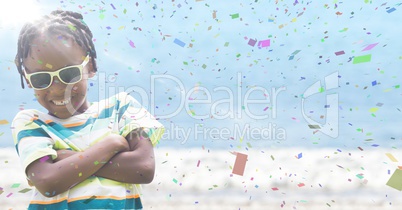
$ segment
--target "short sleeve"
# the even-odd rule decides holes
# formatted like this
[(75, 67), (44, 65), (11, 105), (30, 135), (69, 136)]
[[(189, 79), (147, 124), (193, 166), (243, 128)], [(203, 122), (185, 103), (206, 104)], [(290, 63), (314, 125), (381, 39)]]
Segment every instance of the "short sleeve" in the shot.
[(119, 101), (118, 122), (120, 135), (125, 137), (132, 131), (138, 128), (142, 128), (147, 134), (151, 141), (154, 146), (158, 143), (162, 136), (165, 130), (164, 126), (159, 122), (136, 100), (131, 96), (124, 92), (117, 95), (117, 100)]
[(12, 134), (14, 141), (15, 147), (20, 158), (24, 171), (25, 171), (29, 164), (36, 160), (45, 156), (51, 155), (54, 160), (57, 156), (57, 154), (53, 147), (54, 143), (52, 139), (40, 126), (33, 122), (40, 115), (38, 111), (30, 109), (31, 110), (24, 110), (18, 113), (13, 120), (11, 130), (12, 128)]

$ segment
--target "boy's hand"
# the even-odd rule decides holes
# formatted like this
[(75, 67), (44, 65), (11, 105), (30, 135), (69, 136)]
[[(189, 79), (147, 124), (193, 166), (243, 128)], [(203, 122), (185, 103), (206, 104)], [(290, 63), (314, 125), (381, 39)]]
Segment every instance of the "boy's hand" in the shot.
[(98, 143), (104, 143), (111, 144), (116, 148), (116, 152), (122, 152), (129, 151), (130, 148), (128, 143), (126, 139), (122, 136), (118, 134), (114, 134), (112, 133), (107, 136), (101, 141)]

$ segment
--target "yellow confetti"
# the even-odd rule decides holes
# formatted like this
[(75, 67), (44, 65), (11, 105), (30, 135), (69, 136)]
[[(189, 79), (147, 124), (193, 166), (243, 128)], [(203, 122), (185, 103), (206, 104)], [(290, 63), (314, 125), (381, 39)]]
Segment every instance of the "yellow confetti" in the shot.
[(47, 68), (52, 69), (54, 67), (52, 65), (47, 63), (45, 66)]
[(385, 155), (393, 162), (398, 162), (398, 160), (390, 153), (386, 153)]
[(377, 107), (373, 107), (375, 108), (370, 108), (369, 112), (370, 110), (370, 112), (374, 112), (378, 111), (379, 108)]
[(4, 125), (10, 123), (6, 120), (0, 120), (0, 125)]

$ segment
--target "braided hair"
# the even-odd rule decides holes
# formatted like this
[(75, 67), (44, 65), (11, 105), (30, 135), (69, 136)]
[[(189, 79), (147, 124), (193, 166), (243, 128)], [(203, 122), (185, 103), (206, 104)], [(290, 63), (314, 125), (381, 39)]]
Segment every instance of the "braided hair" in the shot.
[(70, 11), (57, 10), (50, 12), (50, 15), (45, 15), (40, 19), (33, 22), (26, 23), (21, 29), (18, 41), (18, 46), (17, 53), (15, 59), (15, 63), (17, 67), (19, 73), (21, 77), (21, 85), (24, 89), (23, 76), (24, 78), (24, 73), (22, 69), (23, 65), (23, 59), (27, 58), (29, 54), (31, 46), (31, 42), (39, 35), (40, 35), (42, 31), (46, 31), (52, 34), (61, 34), (66, 37), (73, 39), (80, 46), (90, 55), (93, 66), (95, 72), (97, 71), (96, 60), (95, 62), (96, 55), (96, 51), (92, 39), (93, 35), (86, 23), (83, 20), (83, 16), (79, 13), (74, 12)]

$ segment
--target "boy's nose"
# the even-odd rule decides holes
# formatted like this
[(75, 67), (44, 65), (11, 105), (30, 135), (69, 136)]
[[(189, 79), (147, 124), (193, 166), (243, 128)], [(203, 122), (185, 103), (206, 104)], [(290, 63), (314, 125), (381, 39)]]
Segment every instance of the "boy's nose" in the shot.
[(52, 91), (56, 90), (58, 91), (62, 90), (64, 91), (66, 87), (66, 85), (62, 82), (60, 80), (57, 76), (54, 76), (53, 79), (52, 83), (49, 88), (53, 89), (52, 90)]

